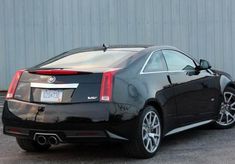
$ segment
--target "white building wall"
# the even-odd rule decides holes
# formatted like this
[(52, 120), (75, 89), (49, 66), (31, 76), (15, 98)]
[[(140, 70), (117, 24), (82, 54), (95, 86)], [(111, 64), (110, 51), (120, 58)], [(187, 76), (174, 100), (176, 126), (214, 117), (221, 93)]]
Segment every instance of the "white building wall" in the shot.
[(102, 45), (102, 43), (113, 44), (143, 44), (172, 45), (177, 47), (197, 58), (203, 58), (209, 60), (214, 67), (229, 72), (235, 78), (235, 55), (235, 0), (0, 0), (0, 90), (7, 89), (13, 74), (17, 69), (29, 67), (58, 54), (73, 48), (88, 46), (93, 46)]

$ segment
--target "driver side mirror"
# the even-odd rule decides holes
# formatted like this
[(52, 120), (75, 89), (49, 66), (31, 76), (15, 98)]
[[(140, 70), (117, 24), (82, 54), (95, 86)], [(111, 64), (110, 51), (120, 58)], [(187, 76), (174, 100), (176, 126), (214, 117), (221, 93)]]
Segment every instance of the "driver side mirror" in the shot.
[(206, 70), (211, 68), (211, 67), (210, 63), (206, 60), (200, 59), (200, 63), (199, 68), (201, 70)]

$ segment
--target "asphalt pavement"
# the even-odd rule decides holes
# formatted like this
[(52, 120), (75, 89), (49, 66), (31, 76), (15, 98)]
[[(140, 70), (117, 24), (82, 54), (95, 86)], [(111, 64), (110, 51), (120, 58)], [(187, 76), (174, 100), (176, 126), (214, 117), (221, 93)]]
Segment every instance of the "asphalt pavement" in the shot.
[[(98, 163), (102, 164), (107, 163), (122, 163), (153, 164), (157, 163), (170, 164), (174, 163), (179, 164), (235, 164), (235, 128), (224, 130), (215, 130), (204, 127), (191, 130), (178, 134), (170, 136), (164, 139), (159, 151), (155, 157), (146, 160), (134, 159), (126, 157), (120, 144), (84, 145), (68, 145), (70, 144), (61, 145), (51, 148), (48, 152), (40, 153), (27, 153), (20, 149), (17, 145), (14, 137), (7, 136), (2, 134), (2, 122), (0, 122), (0, 163), (6, 164), (10, 163), (14, 164), (23, 163), (21, 164), (34, 163), (41, 163), (45, 164), (50, 163), (67, 163), (65, 164), (74, 163)], [(2, 112), (2, 105), (4, 97), (0, 97), (0, 117)]]

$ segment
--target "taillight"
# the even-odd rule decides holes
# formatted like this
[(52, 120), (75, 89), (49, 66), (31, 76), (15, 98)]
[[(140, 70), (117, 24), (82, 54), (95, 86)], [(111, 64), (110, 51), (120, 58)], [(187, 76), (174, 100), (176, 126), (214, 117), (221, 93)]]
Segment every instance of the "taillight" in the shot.
[(118, 70), (115, 70), (113, 71), (104, 72), (103, 74), (101, 86), (100, 95), (100, 101), (106, 102), (110, 102), (112, 99), (113, 82), (113, 80), (114, 76), (117, 71)]
[(10, 99), (14, 97), (15, 92), (20, 78), (22, 74), (24, 71), (25, 70), (18, 70), (15, 74), (12, 80), (8, 89), (7, 96), (6, 94), (6, 99)]

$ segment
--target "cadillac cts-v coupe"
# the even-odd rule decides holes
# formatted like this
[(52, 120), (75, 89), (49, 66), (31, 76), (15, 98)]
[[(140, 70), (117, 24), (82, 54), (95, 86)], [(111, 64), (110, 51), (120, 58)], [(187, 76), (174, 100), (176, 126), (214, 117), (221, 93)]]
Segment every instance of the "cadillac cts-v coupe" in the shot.
[(166, 136), (199, 126), (207, 124), (211, 124), (215, 127), (224, 129), (232, 127), (235, 123), (235, 86), (229, 74), (212, 69), (206, 60), (197, 61), (176, 48), (168, 46), (118, 46), (71, 50), (31, 68), (17, 71), (9, 87), (4, 106), (2, 118), (4, 126), (4, 134), (15, 136), (19, 146), (26, 151), (47, 151), (51, 146), (63, 143), (99, 142), (108, 141), (119, 141), (123, 143), (127, 153), (138, 158), (151, 158), (157, 151), (162, 139)]

